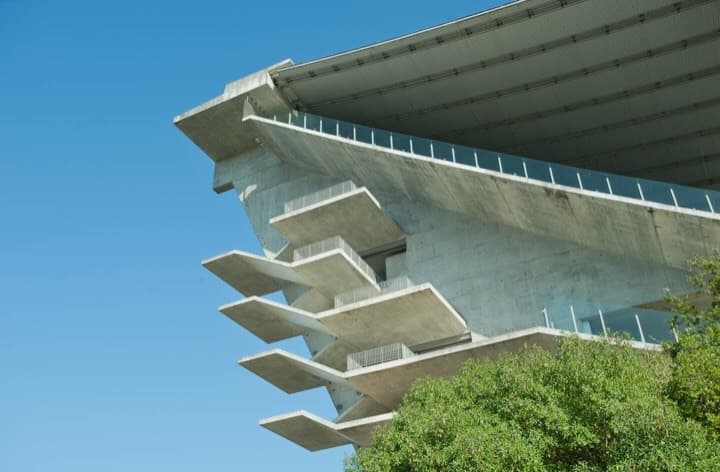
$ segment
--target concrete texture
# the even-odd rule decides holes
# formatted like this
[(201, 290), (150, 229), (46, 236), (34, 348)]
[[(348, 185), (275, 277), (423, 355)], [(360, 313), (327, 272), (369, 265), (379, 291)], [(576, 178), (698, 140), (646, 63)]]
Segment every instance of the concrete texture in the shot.
[(219, 311), (266, 342), (271, 343), (292, 337), (301, 335), (308, 331), (317, 331), (332, 334), (312, 314), (287, 305), (256, 297), (250, 297), (238, 302), (222, 306)]
[(256, 112), (270, 113), (276, 111), (285, 115), (290, 108), (283, 98), (275, 92), (275, 87), (269, 73), (280, 67), (291, 65), (292, 61), (286, 60), (231, 83), (226, 86), (223, 94), (174, 118), (175, 125), (209, 156), (217, 162), (257, 146), (257, 136), (242, 126), (242, 120), (247, 111), (248, 101)]
[(311, 451), (315, 451), (352, 443), (357, 446), (366, 446), (370, 444), (372, 432), (379, 426), (390, 422), (395, 414), (391, 413), (340, 423), (332, 423), (317, 416), (304, 411), (299, 411), (261, 420), (259, 425)]
[(346, 354), (399, 342), (411, 347), (415, 345), (452, 337), (465, 333), (468, 329), (467, 324), (437, 291), (429, 283), (375, 297), (320, 314), (318, 320), (338, 337), (345, 344)]
[(403, 238), (404, 234), (394, 221), (385, 214), (377, 201), (366, 188), (359, 188), (341, 195), (271, 219), (270, 224), (281, 233), (294, 247), (299, 247), (339, 235), (356, 251), (360, 253), (397, 242)]
[(632, 258), (684, 268), (689, 257), (709, 255), (720, 239), (720, 215), (677, 208), (671, 206), (555, 185), (491, 171), (458, 165), (451, 162), (421, 157), (281, 124), (255, 116), (246, 118), (246, 124), (252, 123), (263, 140), (282, 159), (291, 164), (309, 168), (321, 174), (336, 176), (340, 181), (349, 180), (367, 186), (377, 196), (377, 190), (402, 193), (409, 199), (473, 217), (483, 221), (493, 222), (543, 236), (575, 243), (587, 247)]
[(308, 286), (308, 282), (296, 273), (290, 264), (280, 261), (276, 261), (240, 251), (235, 250), (203, 261), (203, 266), (235, 289), (247, 296), (257, 296), (279, 291), (282, 287), (282, 282), (289, 282)]
[(347, 384), (341, 372), (326, 367), (285, 351), (276, 349), (240, 359), (237, 363), (244, 367), (287, 393), (294, 393), (326, 385), (331, 382), (343, 385)]
[(292, 266), (297, 273), (311, 286), (327, 297), (332, 298), (339, 294), (358, 288), (376, 285), (374, 280), (366, 274), (341, 250), (333, 250), (315, 256), (294, 262)]

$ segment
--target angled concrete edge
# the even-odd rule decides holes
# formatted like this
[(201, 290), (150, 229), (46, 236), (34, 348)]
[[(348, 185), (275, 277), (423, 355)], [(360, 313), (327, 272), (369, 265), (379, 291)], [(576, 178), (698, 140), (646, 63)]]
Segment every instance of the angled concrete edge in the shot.
[(259, 425), (311, 451), (321, 450), (348, 444), (354, 444), (360, 446), (370, 445), (372, 433), (378, 426), (389, 423), (394, 416), (394, 412), (341, 423), (335, 423), (331, 422), (305, 411), (298, 411), (261, 420)]
[(294, 393), (334, 383), (341, 385), (348, 385), (342, 372), (304, 358), (279, 349), (274, 349), (265, 352), (243, 358), (238, 361), (239, 364), (287, 393)]
[(219, 311), (264, 341), (270, 343), (300, 335), (309, 331), (315, 331), (332, 334), (325, 326), (320, 323), (312, 313), (255, 296), (236, 302), (221, 306)]

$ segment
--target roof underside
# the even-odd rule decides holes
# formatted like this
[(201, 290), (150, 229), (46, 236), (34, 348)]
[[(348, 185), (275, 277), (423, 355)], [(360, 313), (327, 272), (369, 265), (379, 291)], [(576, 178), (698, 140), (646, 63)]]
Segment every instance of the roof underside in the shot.
[(587, 168), (711, 188), (720, 188), (720, 90), (717, 85), (720, 74), (720, 0), (525, 0), (427, 30), (335, 56), (278, 70), (272, 75), (281, 91), (297, 108), (327, 116), (386, 129)]

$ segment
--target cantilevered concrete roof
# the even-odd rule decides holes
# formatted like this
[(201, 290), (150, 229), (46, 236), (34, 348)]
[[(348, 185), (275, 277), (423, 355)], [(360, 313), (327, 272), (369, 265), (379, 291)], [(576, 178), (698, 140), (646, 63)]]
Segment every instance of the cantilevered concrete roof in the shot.
[(339, 235), (356, 251), (363, 252), (399, 241), (404, 237), (404, 233), (392, 219), (384, 213), (376, 199), (365, 187), (350, 191), (303, 208), (280, 215), (271, 219), (270, 224), (284, 235), (287, 240), (296, 247), (299, 247)]
[(389, 423), (392, 419), (395, 413), (390, 413), (339, 423), (334, 423), (304, 411), (299, 411), (261, 420), (259, 425), (311, 451), (315, 451), (348, 444), (353, 444), (357, 446), (368, 446), (371, 442), (371, 435), (376, 427)]
[(281, 67), (271, 73), (282, 96), (296, 108), (352, 122), (550, 161), (697, 186), (720, 188), (720, 90), (717, 85), (720, 74), (720, 2), (713, 0), (524, 0), (408, 35), (303, 64)]
[(410, 199), (422, 201), (431, 205), (538, 234), (613, 253), (685, 269), (687, 261), (693, 257), (711, 254), (720, 238), (720, 214), (680, 208), (669, 205), (560, 185), (424, 157), (397, 150), (393, 150), (293, 126), (256, 116), (247, 116), (244, 124), (254, 125), (264, 144), (268, 146), (283, 160), (343, 179), (361, 182), (374, 189), (403, 193)]

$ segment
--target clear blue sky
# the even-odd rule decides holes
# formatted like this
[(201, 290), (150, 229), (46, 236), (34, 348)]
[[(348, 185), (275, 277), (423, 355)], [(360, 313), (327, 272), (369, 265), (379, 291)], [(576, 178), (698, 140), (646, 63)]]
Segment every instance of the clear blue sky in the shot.
[[(0, 425), (0, 472), (50, 471), (153, 471), (340, 470), (350, 447), (311, 454), (257, 426), (258, 419), (303, 408), (332, 419), (335, 414), (326, 392), (319, 390), (289, 396), (235, 365), (235, 359), (268, 347), (217, 312), (216, 307), (241, 297), (199, 266), (202, 259), (235, 248), (260, 252), (259, 244), (233, 191), (218, 196), (211, 191), (212, 162), (173, 126), (171, 117), (221, 93), (224, 84), (287, 57), (299, 62), (374, 42), (478, 11), (498, 2), (338, 1), (287, 2), (207, 1), (84, 1), (0, 0)], [(299, 341), (279, 345), (305, 354)]]

